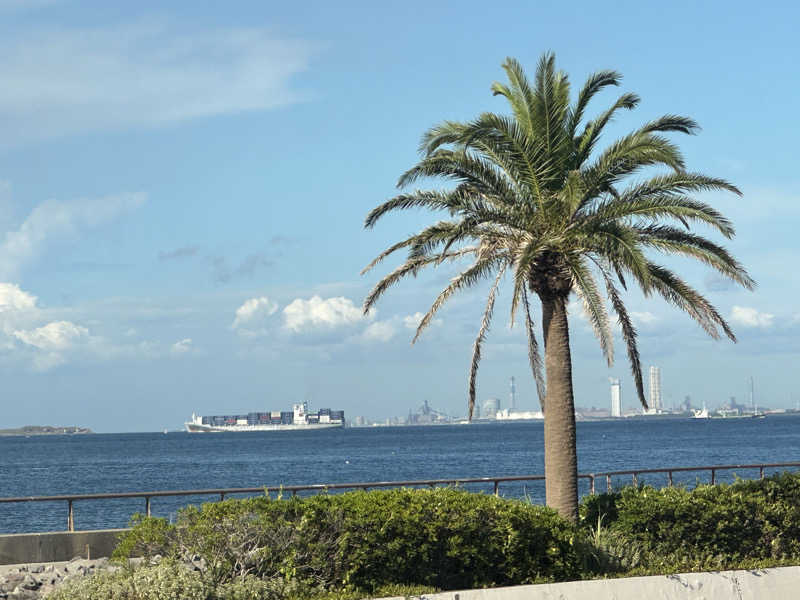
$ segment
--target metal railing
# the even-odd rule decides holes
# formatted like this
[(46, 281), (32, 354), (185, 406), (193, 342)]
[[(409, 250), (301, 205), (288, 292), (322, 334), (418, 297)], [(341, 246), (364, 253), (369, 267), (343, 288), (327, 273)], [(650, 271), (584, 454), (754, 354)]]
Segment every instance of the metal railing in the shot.
[[(18, 497), (0, 497), (0, 503), (50, 502), (67, 501), (67, 531), (74, 531), (74, 502), (88, 500), (127, 499), (136, 498), (145, 500), (145, 514), (151, 517), (151, 499), (161, 497), (190, 496), (218, 496), (223, 501), (226, 496), (248, 494), (290, 493), (294, 496), (299, 492), (323, 492), (331, 490), (343, 490), (404, 487), (432, 487), (443, 485), (491, 484), (493, 493), (499, 496), (501, 483), (516, 482), (545, 481), (545, 475), (522, 475), (472, 478), (455, 478), (397, 481), (268, 486), (241, 488), (216, 488), (208, 489), (105, 493)], [(712, 486), (717, 483), (717, 472), (735, 470), (759, 470), (759, 479), (764, 477), (765, 469), (800, 468), (800, 462), (766, 463), (624, 470), (578, 474), (579, 479), (589, 480), (590, 495), (597, 492), (597, 482), (605, 479), (607, 493), (613, 490), (612, 478), (631, 475), (631, 485), (638, 485), (640, 476), (647, 474), (667, 474), (667, 486), (672, 486), (674, 473), (709, 472)]]

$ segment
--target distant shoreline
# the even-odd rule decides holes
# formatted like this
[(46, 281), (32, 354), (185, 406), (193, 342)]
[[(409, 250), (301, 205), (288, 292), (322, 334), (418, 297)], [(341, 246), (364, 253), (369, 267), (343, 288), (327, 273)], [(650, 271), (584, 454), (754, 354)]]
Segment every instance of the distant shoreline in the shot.
[(21, 436), (58, 435), (93, 434), (92, 430), (88, 428), (73, 426), (62, 426), (58, 427), (52, 426), (40, 426), (28, 425), (20, 428), (0, 429), (0, 436)]

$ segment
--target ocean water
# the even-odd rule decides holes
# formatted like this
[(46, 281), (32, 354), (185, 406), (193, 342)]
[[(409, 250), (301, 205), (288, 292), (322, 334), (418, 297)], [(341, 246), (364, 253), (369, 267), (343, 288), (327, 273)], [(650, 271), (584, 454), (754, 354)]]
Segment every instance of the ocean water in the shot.
[[(543, 474), (543, 427), (541, 422), (493, 424), (344, 429), (340, 430), (205, 434), (167, 433), (106, 434), (0, 438), (0, 497), (217, 488)], [(626, 469), (800, 461), (800, 416), (777, 416), (761, 419), (699, 420), (663, 418), (579, 422), (578, 427), (579, 471), (583, 473)], [(65, 530), (68, 503), (62, 502), (0, 504), (0, 533)], [(144, 511), (144, 500), (78, 500), (74, 506), (76, 529), (125, 526), (132, 513)], [(173, 518), (180, 506), (215, 499), (199, 496), (184, 498), (153, 498), (152, 514)], [(501, 494), (543, 502), (543, 483), (502, 484)], [(708, 480), (708, 473), (693, 473), (674, 479), (688, 484)], [(666, 476), (648, 475), (639, 480), (663, 485)], [(740, 477), (757, 477), (757, 471), (739, 471)], [(719, 473), (718, 480), (732, 480), (734, 473)], [(614, 486), (631, 482), (629, 478), (617, 478)], [(491, 492), (491, 486), (471, 486), (476, 490)], [(582, 482), (581, 493), (588, 493), (588, 483)]]

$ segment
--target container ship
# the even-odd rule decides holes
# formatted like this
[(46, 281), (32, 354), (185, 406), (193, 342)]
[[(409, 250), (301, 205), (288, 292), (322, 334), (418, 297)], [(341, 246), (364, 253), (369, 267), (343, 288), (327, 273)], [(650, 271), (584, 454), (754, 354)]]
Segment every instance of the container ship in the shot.
[(345, 423), (344, 411), (323, 408), (313, 413), (309, 412), (307, 401), (299, 404), (293, 404), (293, 411), (251, 412), (245, 415), (201, 416), (193, 414), (191, 420), (185, 423), (186, 430), (193, 433), (202, 432), (229, 432), (301, 430), (344, 427)]

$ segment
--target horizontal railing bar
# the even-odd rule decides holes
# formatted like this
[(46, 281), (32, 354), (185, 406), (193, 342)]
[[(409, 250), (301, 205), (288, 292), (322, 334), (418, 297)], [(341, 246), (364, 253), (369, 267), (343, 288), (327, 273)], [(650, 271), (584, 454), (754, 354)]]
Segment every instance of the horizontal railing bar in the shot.
[(746, 469), (777, 468), (780, 467), (800, 467), (800, 462), (791, 462), (787, 463), (770, 463), (726, 465), (717, 465), (690, 467), (679, 467), (644, 469), (638, 469), (614, 471), (602, 472), (595, 472), (594, 476), (617, 476), (638, 474), (680, 472), (704, 471), (719, 470)]
[[(530, 476), (515, 476), (468, 478), (455, 478), (424, 480), (366, 482), (270, 486), (264, 486), (248, 488), (222, 488), (191, 490), (177, 490), (134, 492), (104, 493), (48, 496), (13, 497), (0, 497), (0, 503), (19, 502), (38, 502), (76, 500), (178, 496), (258, 493), (273, 492), (322, 491), (332, 489), (353, 489), (378, 487), (425, 486), (442, 484), (491, 483), (498, 481), (503, 482), (545, 480), (544, 475), (532, 475)], [(579, 477), (586, 478), (590, 475), (579, 475)]]
[[(188, 490), (173, 490), (59, 495), (49, 496), (0, 497), (0, 503), (41, 502), (136, 498), (244, 494), (279, 492), (321, 491), (339, 489), (357, 489), (412, 486), (431, 486), (445, 484), (469, 484), (478, 483), (495, 484), (505, 482), (528, 481), (545, 481), (545, 475), (520, 475), (510, 476), (392, 481), (266, 486), (235, 488), (219, 488)], [(756, 469), (790, 467), (800, 467), (800, 461), (786, 463), (770, 463), (659, 468), (610, 471), (578, 474), (578, 478), (593, 480), (600, 477), (649, 474), (741, 469)]]

